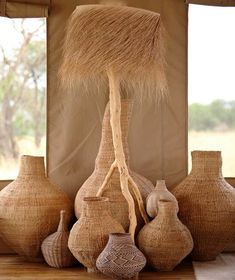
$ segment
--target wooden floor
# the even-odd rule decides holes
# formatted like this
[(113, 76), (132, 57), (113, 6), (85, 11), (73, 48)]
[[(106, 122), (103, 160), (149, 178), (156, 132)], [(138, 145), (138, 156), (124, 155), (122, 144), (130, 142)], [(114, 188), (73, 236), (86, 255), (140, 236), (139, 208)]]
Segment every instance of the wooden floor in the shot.
[[(45, 264), (39, 264), (27, 263), (23, 261), (20, 257), (12, 255), (0, 255), (0, 280), (13, 280), (17, 279), (32, 280), (42, 279), (53, 280), (72, 280), (70, 279), (79, 280), (89, 280), (102, 279), (106, 280), (111, 279), (101, 274), (96, 274), (92, 273), (88, 274), (84, 268), (79, 267), (63, 269), (59, 269), (51, 268)], [(147, 271), (141, 272), (138, 279), (151, 280), (151, 279), (158, 280), (195, 280), (193, 269), (191, 263), (184, 263), (177, 268), (172, 272), (151, 272)]]

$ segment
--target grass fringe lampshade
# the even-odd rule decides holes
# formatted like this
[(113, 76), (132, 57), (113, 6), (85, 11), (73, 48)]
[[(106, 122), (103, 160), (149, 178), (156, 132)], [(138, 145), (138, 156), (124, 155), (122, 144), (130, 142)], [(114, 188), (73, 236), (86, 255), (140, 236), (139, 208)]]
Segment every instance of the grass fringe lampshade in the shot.
[(66, 86), (73, 87), (79, 84), (90, 84), (95, 83), (98, 88), (108, 81), (109, 85), (110, 110), (113, 141), (115, 153), (115, 160), (111, 166), (102, 186), (97, 195), (101, 196), (104, 191), (108, 186), (109, 179), (116, 168), (119, 169), (122, 192), (128, 203), (129, 207), (130, 226), (129, 231), (134, 238), (136, 223), (135, 207), (133, 197), (129, 189), (130, 188), (138, 203), (143, 219), (147, 222), (148, 219), (144, 207), (143, 201), (138, 188), (130, 175), (126, 164), (121, 134), (120, 116), (121, 110), (121, 90), (130, 91), (135, 95), (139, 94), (148, 97), (159, 97), (165, 95), (167, 86), (164, 68), (165, 64), (164, 59), (164, 51), (161, 28), (160, 14), (150, 11), (124, 6), (96, 5), (83, 5), (76, 8), (69, 20), (67, 27), (67, 32), (64, 45), (64, 52), (60, 72), (61, 79)]

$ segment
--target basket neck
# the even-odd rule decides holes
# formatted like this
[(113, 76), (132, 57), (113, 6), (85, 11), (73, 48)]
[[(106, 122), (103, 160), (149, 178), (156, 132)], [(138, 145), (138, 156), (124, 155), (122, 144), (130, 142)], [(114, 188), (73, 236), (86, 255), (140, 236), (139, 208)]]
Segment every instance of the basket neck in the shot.
[(66, 221), (66, 212), (65, 210), (61, 210), (60, 213), (60, 220), (57, 230), (57, 232), (61, 232), (68, 231)]
[[(112, 132), (110, 124), (110, 106), (108, 102), (105, 111), (102, 126), (102, 134), (100, 146), (95, 165), (97, 169), (107, 168), (111, 165), (114, 160), (114, 150), (112, 138)], [(125, 156), (127, 165), (129, 166), (129, 158), (128, 137), (128, 133), (131, 113), (132, 111), (133, 102), (129, 100), (122, 100), (121, 103), (121, 117), (120, 122), (121, 120), (122, 139)]]
[(162, 219), (165, 221), (168, 220), (173, 220), (177, 219), (177, 214), (178, 210), (175, 204), (175, 202), (166, 200), (159, 200), (158, 203), (158, 212), (159, 210), (156, 220), (158, 220), (158, 221)]
[(104, 217), (110, 215), (109, 201), (108, 198), (102, 197), (85, 197), (82, 202), (82, 217), (87, 217), (91, 218), (94, 217), (103, 219)]
[(127, 245), (129, 244), (133, 245), (134, 244), (130, 234), (128, 233), (113, 233), (109, 234), (109, 243), (113, 245), (116, 244), (121, 245), (119, 244), (123, 244)]
[(165, 182), (165, 180), (158, 180), (156, 184), (155, 190), (158, 191), (163, 191), (167, 190)]
[(194, 151), (191, 153), (192, 157), (192, 169), (190, 174), (195, 175), (211, 177), (223, 177), (222, 174), (222, 161), (221, 152), (217, 151)]
[(45, 172), (44, 157), (39, 157), (29, 156), (23, 155), (25, 156), (21, 156), (20, 163), (20, 168), (19, 172), (18, 177), (23, 177), (27, 176), (34, 177), (45, 177)]

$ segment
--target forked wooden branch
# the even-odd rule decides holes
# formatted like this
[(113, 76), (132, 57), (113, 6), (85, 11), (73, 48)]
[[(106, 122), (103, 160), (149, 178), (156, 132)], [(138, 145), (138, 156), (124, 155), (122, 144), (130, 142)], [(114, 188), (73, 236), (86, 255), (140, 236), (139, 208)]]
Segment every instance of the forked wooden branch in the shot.
[(143, 218), (146, 223), (148, 222), (148, 218), (144, 208), (142, 197), (137, 186), (134, 181), (131, 177), (126, 163), (125, 155), (123, 147), (122, 139), (121, 122), (120, 123), (121, 115), (121, 99), (119, 89), (120, 86), (118, 78), (114, 76), (113, 72), (109, 71), (108, 75), (109, 79), (110, 95), (110, 121), (112, 132), (115, 160), (112, 164), (99, 191), (98, 190), (97, 196), (101, 196), (107, 188), (110, 179), (116, 167), (118, 169), (120, 176), (120, 182), (122, 193), (126, 200), (128, 204), (129, 210), (129, 218), (130, 222), (129, 231), (134, 241), (135, 230), (137, 224), (137, 220), (135, 210), (135, 205), (134, 200), (130, 192), (128, 182), (137, 200), (140, 212)]

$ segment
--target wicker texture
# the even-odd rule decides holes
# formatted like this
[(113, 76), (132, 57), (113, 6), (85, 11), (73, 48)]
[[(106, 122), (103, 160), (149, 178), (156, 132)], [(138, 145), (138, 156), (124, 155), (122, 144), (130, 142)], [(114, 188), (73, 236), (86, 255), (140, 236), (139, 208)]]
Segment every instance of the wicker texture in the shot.
[(4, 241), (16, 252), (30, 261), (38, 261), (43, 260), (41, 253), (41, 243), (48, 235), (56, 231), (59, 221), (59, 213), (62, 208), (66, 210), (68, 214), (67, 219), (70, 220), (73, 211), (72, 208), (72, 203), (68, 197), (56, 186), (49, 182), (45, 175), (44, 157), (21, 156), (20, 171), (17, 178), (0, 192), (0, 234)]
[(174, 201), (159, 200), (158, 205), (158, 214), (153, 221), (143, 227), (138, 236), (138, 242), (140, 250), (144, 253), (147, 259), (148, 264), (155, 269), (163, 271), (170, 271), (174, 269), (192, 250), (193, 246), (193, 242), (192, 237), (189, 231), (180, 221), (177, 216), (178, 208)]
[(148, 215), (153, 218), (157, 216), (158, 210), (158, 201), (162, 199), (169, 200), (167, 201), (172, 201), (176, 204), (177, 210), (178, 208), (178, 203), (174, 195), (169, 191), (168, 190), (165, 183), (165, 180), (158, 180), (155, 188), (148, 196), (146, 200), (146, 207)]
[(85, 266), (88, 270), (88, 272), (96, 272), (96, 260), (106, 245), (108, 241), (108, 235), (113, 232), (124, 232), (123, 228), (111, 215), (109, 204), (109, 199), (102, 197), (85, 197), (82, 203), (83, 207), (82, 214), (78, 221), (74, 225), (70, 233), (69, 238), (68, 245), (70, 250), (76, 259)]
[(58, 227), (57, 232), (54, 233), (48, 236), (43, 242), (41, 248), (44, 258), (48, 265), (53, 267), (60, 268), (68, 267), (72, 266), (75, 262), (75, 259), (71, 253), (68, 247), (68, 243), (69, 233), (65, 219), (66, 210), (61, 210), (60, 215), (60, 222)]
[[(74, 86), (85, 82), (88, 88), (90, 83), (95, 83), (98, 89), (105, 84), (107, 87), (107, 70), (111, 69), (116, 77), (119, 77), (120, 81), (126, 89), (132, 89), (134, 93), (138, 95), (142, 94), (145, 95), (158, 96), (158, 93), (165, 93), (167, 85), (165, 74), (165, 55), (162, 32), (160, 14), (147, 10), (124, 6), (102, 5), (82, 5), (77, 7), (71, 16), (68, 22), (64, 46), (64, 55), (60, 71), (61, 78), (67, 85)], [(143, 75), (144, 70), (149, 74)]]
[(146, 258), (142, 253), (135, 245), (131, 238), (130, 234), (124, 233), (114, 233), (109, 235), (109, 240), (105, 248), (98, 258), (96, 262), (97, 268), (103, 273), (108, 276), (119, 279), (126, 278), (130, 278), (134, 277), (143, 269), (146, 264)]
[(194, 248), (192, 255), (194, 260), (205, 261), (214, 260), (219, 253), (222, 252), (225, 247), (234, 234), (235, 228), (234, 224), (235, 212), (235, 189), (227, 183), (223, 178), (221, 169), (222, 163), (221, 152), (215, 151), (194, 151), (192, 154), (192, 169), (188, 177), (173, 190), (173, 193), (178, 200), (180, 209), (179, 216), (182, 221), (189, 229), (192, 234), (194, 242)]
[[(94, 172), (92, 174), (78, 191), (75, 201), (75, 212), (78, 219), (80, 217), (82, 210), (82, 201), (85, 196), (96, 196), (114, 159), (114, 151), (112, 141), (112, 134), (110, 124), (110, 114), (109, 103), (106, 108), (103, 121), (101, 142), (99, 151), (96, 159)], [(125, 230), (127, 231), (129, 226), (129, 222), (128, 205), (121, 191), (119, 173), (116, 168), (109, 181), (109, 185), (102, 195), (109, 198), (112, 216), (121, 223)], [(127, 141), (130, 117), (131, 114), (132, 102), (128, 100), (122, 100), (121, 124), (122, 128), (122, 140), (128, 168), (129, 168), (129, 154), (128, 141)], [(137, 185), (144, 201), (145, 201), (147, 196), (154, 188), (150, 181), (138, 174), (130, 170), (130, 174)], [(143, 223), (137, 204), (136, 200), (135, 200), (138, 225), (137, 230), (140, 230)]]

